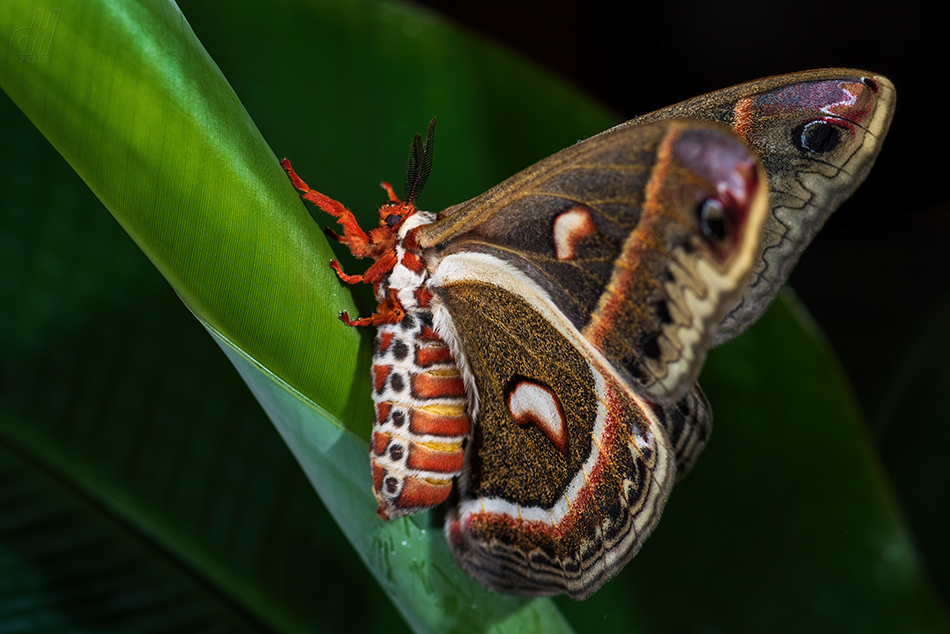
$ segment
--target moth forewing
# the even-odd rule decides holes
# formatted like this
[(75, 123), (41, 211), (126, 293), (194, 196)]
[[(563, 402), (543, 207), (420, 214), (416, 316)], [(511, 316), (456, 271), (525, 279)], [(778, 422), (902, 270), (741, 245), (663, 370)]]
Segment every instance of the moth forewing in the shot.
[[(490, 253), (541, 289), (575, 330), (614, 366), (622, 381), (654, 401), (671, 402), (683, 397), (693, 384), (717, 324), (735, 304), (750, 275), (766, 211), (766, 179), (754, 156), (731, 132), (715, 123), (675, 120), (619, 130), (578, 143), (513, 176), (484, 195), (455, 208), (451, 216), (420, 228), (417, 238), (430, 273), (439, 278), (438, 269), (452, 254)], [(720, 214), (714, 221), (702, 213), (712, 201)], [(704, 223), (713, 223), (727, 234), (704, 231)], [(497, 271), (485, 283), (500, 283)]]
[[(629, 373), (649, 399), (665, 403), (680, 400), (693, 385), (720, 320), (736, 305), (750, 278), (767, 212), (767, 179), (760, 163), (738, 139), (716, 124), (676, 120), (660, 148), (647, 189), (641, 226), (631, 234), (614, 266), (614, 273), (584, 334), (606, 350), (620, 350), (609, 356), (622, 374)], [(643, 245), (653, 242), (659, 234), (665, 239), (662, 250), (645, 251)], [(644, 300), (652, 310), (633, 305)], [(659, 285), (661, 292), (650, 291), (653, 284)], [(651, 266), (642, 266), (646, 254)]]
[(726, 316), (716, 333), (714, 345), (722, 344), (740, 334), (763, 314), (791, 273), (800, 256), (832, 213), (854, 192), (867, 176), (879, 153), (893, 117), (897, 97), (892, 83), (884, 76), (857, 69), (835, 68), (806, 71), (760, 79), (699, 96), (628, 121), (613, 130), (681, 117), (715, 121), (729, 126), (760, 156), (769, 178), (770, 206), (752, 278), (737, 307)]

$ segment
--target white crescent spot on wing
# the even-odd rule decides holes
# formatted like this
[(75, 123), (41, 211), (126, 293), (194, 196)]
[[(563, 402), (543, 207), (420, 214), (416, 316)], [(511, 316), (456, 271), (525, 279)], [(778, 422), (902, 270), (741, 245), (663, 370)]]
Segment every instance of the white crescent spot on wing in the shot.
[(553, 235), (557, 259), (562, 260), (573, 260), (576, 254), (577, 245), (595, 232), (595, 226), (590, 212), (585, 206), (575, 205), (556, 216), (554, 222)]
[(552, 390), (534, 382), (523, 380), (512, 389), (508, 397), (508, 408), (515, 421), (521, 426), (533, 424), (537, 426), (560, 452), (566, 455), (568, 450), (568, 438), (565, 418), (559, 402)]

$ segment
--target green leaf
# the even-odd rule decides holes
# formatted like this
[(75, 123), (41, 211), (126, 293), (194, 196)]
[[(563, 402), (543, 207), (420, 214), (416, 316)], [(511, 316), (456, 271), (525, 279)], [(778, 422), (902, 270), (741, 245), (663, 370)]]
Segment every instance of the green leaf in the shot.
[(881, 430), (879, 445), (889, 449), (883, 457), (893, 476), (895, 490), (915, 531), (919, 547), (937, 586), (946, 593), (950, 592), (950, 546), (945, 538), (950, 530), (950, 506), (946, 502), (946, 494), (950, 489), (950, 472), (944, 465), (944, 452), (950, 441), (950, 428), (946, 424), (946, 389), (950, 382), (950, 368), (946, 361), (950, 354), (950, 334), (946, 326), (950, 321), (950, 293), (935, 301), (935, 309), (920, 317), (920, 326), (910, 333), (897, 349), (901, 352), (887, 388), (881, 392), (873, 410), (873, 429)]
[[(433, 18), (398, 6), (370, 3), (273, 3), (265, 15), (255, 3), (183, 3), (187, 23), (173, 6), (158, 2), (63, 2), (44, 60), (15, 57), (23, 35), (36, 36), (35, 10), (49, 7), (24, 1), (0, 4), (0, 85), (72, 165), (215, 337), (272, 418), (274, 425), (378, 581), (414, 629), (551, 631), (567, 627), (550, 603), (501, 597), (481, 588), (453, 566), (439, 528), (424, 516), (384, 525), (374, 516), (365, 451), (370, 418), (368, 338), (338, 324), (337, 310), (354, 310), (350, 295), (325, 266), (332, 253), (281, 171), (270, 148), (290, 157), (307, 182), (371, 220), (382, 197), (378, 178), (401, 181), (408, 143), (434, 113), (439, 116), (439, 155), (421, 202), (434, 210), (473, 196), (533, 161), (613, 123), (610, 117), (536, 69)], [(233, 374), (195, 324), (182, 325), (183, 311), (92, 207), (63, 185), (76, 182), (26, 138), (4, 157), (3, 293), (17, 309), (4, 316), (1, 442), (13, 454), (18, 481), (49, 474), (41, 500), (63, 497), (92, 524), (109, 524), (89, 543), (125, 544), (127, 568), (165, 571), (147, 597), (176, 596), (200, 624), (280, 631), (392, 627), (393, 613), (319, 512), (319, 505), (290, 455), (233, 384)], [(920, 573), (861, 430), (847, 390), (825, 348), (780, 312), (715, 357), (703, 378), (717, 414), (717, 429), (707, 455), (674, 494), (660, 529), (625, 572), (587, 603), (564, 605), (579, 630), (680, 631), (702, 625), (732, 631), (823, 624), (826, 630), (886, 631), (895, 621), (875, 618), (886, 608), (911, 625), (947, 625)], [(98, 613), (78, 615), (35, 584), (0, 586), (0, 608), (21, 609), (23, 593), (60, 623), (162, 623), (159, 599), (116, 608), (92, 597)], [(64, 592), (82, 588), (50, 539), (35, 557), (21, 539), (23, 523), (0, 524), (4, 556), (18, 565), (16, 578), (55, 578)], [(817, 435), (831, 472), (809, 469), (822, 484), (832, 475), (849, 495), (791, 498), (803, 475), (798, 460)], [(817, 547), (786, 548), (807, 529), (840, 528), (844, 516), (860, 538), (842, 547), (825, 532)], [(0, 499), (0, 517), (36, 517), (16, 491)], [(776, 537), (784, 547), (765, 552), (749, 535)], [(802, 600), (800, 619), (783, 618), (790, 595)], [(818, 416), (801, 396), (821, 389)]]
[(350, 398), (356, 380), (352, 373), (335, 372), (332, 380), (324, 380), (329, 359), (357, 358), (358, 336), (338, 321), (333, 305), (346, 303), (346, 295), (324, 264), (332, 255), (246, 111), (175, 6), (165, 2), (65, 2), (59, 12), (44, 12), (42, 3), (5, 3), (4, 25), (36, 24), (25, 31), (28, 38), (44, 19), (51, 19), (48, 60), (35, 64), (18, 64), (7, 54), (0, 79), (4, 89), (73, 167), (173, 287), (194, 314), (280, 376), (342, 418), (366, 418), (365, 399)]

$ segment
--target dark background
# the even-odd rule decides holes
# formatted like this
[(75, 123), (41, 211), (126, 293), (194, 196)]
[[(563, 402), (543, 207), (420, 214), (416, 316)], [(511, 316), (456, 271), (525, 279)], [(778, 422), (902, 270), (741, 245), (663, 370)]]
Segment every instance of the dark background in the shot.
[(922, 558), (945, 599), (950, 595), (950, 502), (950, 471), (941, 448), (950, 445), (950, 418), (940, 401), (950, 393), (950, 377), (944, 360), (950, 353), (950, 248), (950, 200), (946, 188), (950, 135), (943, 119), (947, 110), (948, 3), (912, 0), (889, 4), (792, 1), (718, 3), (693, 0), (642, 3), (594, 1), (507, 2), (500, 0), (465, 2), (426, 0), (421, 4), (521, 54), (577, 86), (617, 112), (622, 120), (707, 92), (760, 77), (820, 67), (854, 67), (886, 75), (897, 87), (897, 111), (886, 143), (866, 183), (833, 216), (800, 261), (789, 282), (832, 343), (854, 387), (878, 453), (896, 490)]

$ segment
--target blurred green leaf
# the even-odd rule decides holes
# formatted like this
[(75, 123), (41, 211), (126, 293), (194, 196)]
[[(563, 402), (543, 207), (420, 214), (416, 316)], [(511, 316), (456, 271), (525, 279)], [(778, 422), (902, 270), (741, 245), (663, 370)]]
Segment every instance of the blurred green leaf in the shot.
[[(256, 3), (182, 3), (188, 22), (170, 4), (112, 2), (64, 2), (44, 61), (23, 64), (3, 50), (0, 84), (70, 162), (225, 349), (361, 555), (410, 623), (419, 630), (504, 628), (543, 631), (563, 625), (549, 603), (494, 596), (461, 574), (448, 557), (440, 529), (423, 517), (382, 526), (372, 512), (364, 438), (370, 421), (368, 338), (338, 324), (336, 311), (353, 308), (347, 293), (325, 267), (331, 252), (280, 170), (268, 143), (312, 185), (370, 219), (383, 197), (377, 179), (401, 180), (408, 142), (433, 113), (439, 116), (439, 157), (421, 203), (435, 210), (476, 194), (515, 171), (614, 122), (607, 115), (536, 69), (427, 15), (398, 6), (365, 2), (273, 3), (264, 14)], [(51, 475), (90, 516), (105, 511), (122, 535), (107, 538), (144, 544), (157, 567), (170, 560), (177, 594), (199, 604), (204, 622), (288, 631), (391, 626), (392, 611), (333, 539), (339, 533), (322, 525), (317, 502), (274, 432), (234, 393), (232, 372), (200, 360), (215, 347), (170, 316), (183, 313), (155, 277), (140, 270), (141, 260), (101, 239), (102, 220), (59, 191), (67, 176), (45, 174), (27, 136), (0, 173), (13, 204), (5, 215), (3, 292), (13, 299), (3, 346), (2, 440), (29, 467)], [(842, 378), (825, 345), (779, 308), (749, 334), (714, 355), (703, 380), (718, 417), (713, 442), (693, 473), (676, 490), (657, 533), (622, 575), (585, 604), (561, 603), (579, 631), (731, 630), (890, 631), (895, 622), (926, 631), (946, 629), (945, 619), (917, 565)], [(39, 3), (9, 2), (0, 7), (0, 45), (29, 25)], [(2, 542), (24, 571), (45, 571), (8, 531), (0, 531)], [(41, 592), (32, 595), (47, 613), (75, 618)], [(191, 578), (200, 579), (220, 604), (187, 588)], [(21, 507), (0, 505), (0, 516), (16, 518)], [(25, 589), (13, 584), (0, 596), (15, 600)], [(117, 619), (115, 610), (103, 603), (97, 619)], [(224, 76), (194, 37), (192, 25)]]
[(881, 392), (875, 407), (871, 411), (875, 428), (883, 431), (877, 443), (888, 450), (882, 456), (893, 476), (894, 487), (915, 530), (920, 549), (937, 587), (943, 590), (945, 596), (950, 595), (950, 546), (946, 537), (950, 532), (950, 504), (944, 494), (950, 490), (950, 472), (944, 464), (944, 450), (950, 443), (950, 428), (946, 411), (946, 389), (950, 382), (950, 368), (946, 361), (950, 356), (950, 295), (945, 295), (931, 313), (922, 317), (920, 327), (910, 334), (898, 349), (901, 353), (887, 389)]

